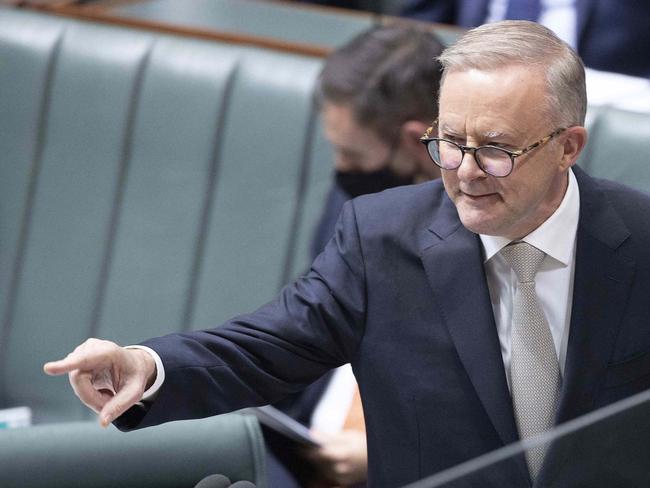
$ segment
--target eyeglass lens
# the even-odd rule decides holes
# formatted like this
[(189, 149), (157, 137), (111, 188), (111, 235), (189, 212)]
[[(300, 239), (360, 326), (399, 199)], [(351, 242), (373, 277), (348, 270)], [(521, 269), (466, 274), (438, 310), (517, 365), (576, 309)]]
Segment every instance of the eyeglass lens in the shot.
[[(511, 172), (512, 166), (512, 160), (509, 154), (505, 151), (498, 148), (486, 147), (481, 147), (475, 151), (474, 155), (479, 165), (486, 172), (494, 176), (506, 176)], [(463, 152), (461, 148), (450, 142), (444, 141), (431, 141), (427, 146), (431, 157), (441, 168), (451, 170), (457, 169), (462, 164)]]

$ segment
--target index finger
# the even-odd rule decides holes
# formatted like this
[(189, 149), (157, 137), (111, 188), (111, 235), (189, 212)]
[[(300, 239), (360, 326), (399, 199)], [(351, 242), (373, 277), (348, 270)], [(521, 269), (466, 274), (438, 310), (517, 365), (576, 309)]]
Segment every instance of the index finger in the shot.
[(78, 369), (81, 370), (86, 370), (92, 367), (97, 360), (94, 358), (79, 354), (71, 353), (66, 358), (59, 360), (45, 363), (43, 369), (46, 374), (55, 376), (65, 374)]

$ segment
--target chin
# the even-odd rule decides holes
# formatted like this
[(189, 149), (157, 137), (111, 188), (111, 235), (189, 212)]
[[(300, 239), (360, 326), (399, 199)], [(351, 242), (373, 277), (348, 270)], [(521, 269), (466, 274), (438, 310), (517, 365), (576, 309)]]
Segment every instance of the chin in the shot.
[(460, 219), (464, 227), (475, 234), (479, 234), (496, 236), (501, 235), (499, 231), (500, 227), (497, 222), (496, 222), (488, 216), (481, 212), (463, 212), (459, 212)]

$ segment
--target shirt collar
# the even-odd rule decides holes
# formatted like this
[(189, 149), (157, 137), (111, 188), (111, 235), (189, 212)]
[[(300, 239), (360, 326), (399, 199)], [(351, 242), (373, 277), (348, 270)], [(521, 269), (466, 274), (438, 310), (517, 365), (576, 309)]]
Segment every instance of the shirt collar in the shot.
[[(570, 263), (573, 251), (577, 230), (580, 206), (578, 185), (572, 170), (569, 170), (568, 175), (569, 180), (566, 192), (561, 203), (554, 213), (540, 226), (521, 240), (532, 245), (566, 266)], [(479, 234), (484, 252), (484, 263), (488, 261), (504, 247), (511, 242), (509, 238)]]

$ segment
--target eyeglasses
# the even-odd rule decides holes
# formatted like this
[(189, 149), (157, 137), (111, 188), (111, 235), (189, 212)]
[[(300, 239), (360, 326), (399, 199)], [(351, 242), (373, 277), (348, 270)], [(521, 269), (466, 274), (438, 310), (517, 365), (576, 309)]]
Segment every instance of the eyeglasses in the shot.
[(522, 156), (535, 148), (543, 146), (556, 135), (567, 129), (560, 128), (536, 142), (520, 150), (508, 150), (492, 145), (486, 145), (475, 147), (471, 147), (459, 144), (450, 140), (442, 138), (430, 137), (435, 127), (430, 126), (420, 140), (427, 148), (428, 154), (436, 165), (445, 170), (457, 170), (462, 163), (465, 153), (469, 152), (473, 155), (477, 164), (485, 173), (497, 177), (506, 177), (512, 172), (516, 158)]

